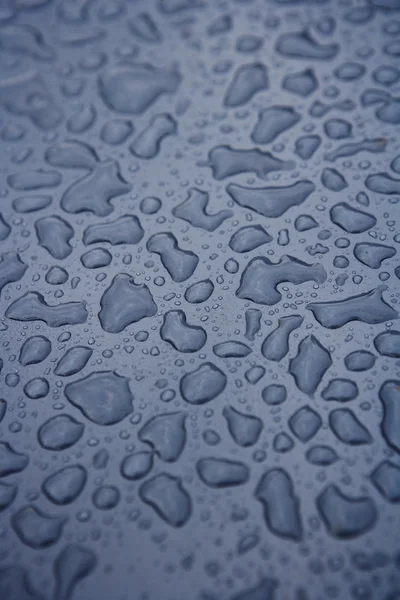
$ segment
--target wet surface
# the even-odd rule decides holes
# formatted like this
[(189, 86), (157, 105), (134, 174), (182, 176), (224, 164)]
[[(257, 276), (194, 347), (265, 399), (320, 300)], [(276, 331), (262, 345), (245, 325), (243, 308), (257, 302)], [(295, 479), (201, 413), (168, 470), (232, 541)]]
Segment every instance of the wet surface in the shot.
[(400, 362), (399, 300), (400, 184), (400, 2), (396, 0), (335, 1), (323, 0), (4, 0), (0, 8), (0, 334), (0, 600), (324, 600), (328, 599), (391, 600), (400, 599)]

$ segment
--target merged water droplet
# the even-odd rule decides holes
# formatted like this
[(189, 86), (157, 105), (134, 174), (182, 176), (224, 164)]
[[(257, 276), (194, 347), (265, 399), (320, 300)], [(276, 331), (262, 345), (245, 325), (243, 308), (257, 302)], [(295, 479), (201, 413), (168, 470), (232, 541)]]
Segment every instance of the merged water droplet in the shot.
[(261, 256), (251, 260), (246, 267), (241, 278), (240, 286), (236, 292), (238, 298), (251, 300), (257, 304), (273, 305), (277, 303), (282, 299), (282, 295), (277, 289), (278, 284), (285, 282), (289, 282), (295, 285), (299, 285), (308, 281), (315, 281), (319, 283), (323, 283), (327, 276), (322, 264), (317, 263), (312, 265), (299, 260), (291, 256), (283, 256), (278, 263), (273, 263), (267, 258)]
[(165, 473), (160, 474), (142, 484), (139, 489), (139, 493), (141, 498), (146, 504), (150, 505), (167, 524), (174, 527), (182, 527), (190, 518), (192, 511), (192, 502), (189, 495), (183, 486), (180, 479)]
[(81, 410), (84, 415), (90, 420), (96, 424), (105, 426), (114, 424), (121, 421), (132, 412), (132, 403), (133, 397), (129, 387), (129, 379), (112, 371), (94, 372), (82, 379), (69, 383), (65, 388), (65, 395), (72, 404)]
[(18, 510), (11, 518), (11, 522), (14, 530), (22, 542), (31, 548), (40, 549), (52, 545), (58, 541), (62, 533), (63, 528), (66, 522), (66, 517), (60, 517), (52, 516), (43, 512), (33, 505), (28, 505)]
[(335, 484), (330, 484), (325, 489), (317, 498), (317, 505), (323, 519), (328, 529), (329, 533), (335, 537), (342, 539), (352, 538), (364, 534), (374, 526), (377, 516), (377, 510), (373, 501), (367, 497), (350, 497), (346, 495)]
[(159, 458), (164, 461), (169, 462), (174, 462), (178, 460), (185, 446), (186, 440), (186, 430), (185, 423), (187, 415), (185, 412), (175, 412), (173, 413), (167, 413), (155, 416), (144, 425), (139, 432), (139, 438), (144, 442), (150, 444)]
[(144, 284), (135, 284), (134, 280), (127, 273), (121, 273), (115, 276), (110, 286), (104, 293), (100, 301), (101, 310), (98, 314), (99, 320), (103, 330), (109, 333), (118, 333), (124, 330), (128, 326), (141, 320), (144, 318), (154, 316), (157, 311), (157, 307), (154, 302), (153, 297), (148, 287)]
[(299, 501), (295, 495), (292, 480), (286, 471), (279, 468), (267, 470), (261, 478), (255, 491), (255, 497), (263, 504), (264, 517), (268, 527), (272, 533), (282, 538), (297, 541), (301, 540), (303, 535), (300, 513)]
[(185, 400), (191, 404), (204, 404), (209, 402), (219, 395), (225, 388), (227, 381), (227, 377), (221, 370), (211, 363), (204, 363), (195, 370), (184, 375), (181, 380), (180, 385), (181, 394)]

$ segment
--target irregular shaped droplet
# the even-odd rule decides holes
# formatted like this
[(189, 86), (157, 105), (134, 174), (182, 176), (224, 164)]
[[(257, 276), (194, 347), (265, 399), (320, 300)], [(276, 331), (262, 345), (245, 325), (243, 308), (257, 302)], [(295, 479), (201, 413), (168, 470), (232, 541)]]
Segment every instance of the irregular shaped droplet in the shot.
[(109, 333), (118, 333), (122, 331), (130, 325), (139, 321), (144, 318), (155, 316), (158, 308), (154, 302), (153, 297), (147, 285), (143, 284), (135, 284), (134, 279), (129, 275), (125, 273), (120, 273), (114, 277), (114, 279), (101, 298), (100, 303), (101, 309), (98, 314), (99, 319), (103, 330)]
[[(4, 510), (10, 506), (14, 500), (17, 494), (18, 489), (16, 485), (0, 482), (0, 511)], [(0, 592), (1, 590), (1, 583), (0, 585)], [(1, 580), (1, 574), (0, 576), (0, 582)]]
[[(63, 116), (63, 112), (55, 102), (49, 91), (45, 82), (37, 72), (32, 69), (21, 74), (0, 80), (0, 104), (6, 111), (12, 115), (27, 117), (36, 126), (40, 129), (47, 131), (56, 127), (62, 120)], [(31, 102), (36, 98), (41, 100), (37, 102)]]
[(193, 371), (185, 374), (182, 378), (180, 384), (180, 389), (182, 396), (188, 403), (198, 405), (204, 404), (209, 402), (218, 396), (225, 388), (227, 382), (227, 378), (225, 374), (213, 364), (208, 362), (201, 365)]
[(305, 69), (303, 71), (285, 76), (282, 82), (282, 88), (286, 90), (296, 94), (304, 98), (310, 95), (316, 90), (318, 86), (318, 82), (314, 72), (312, 69)]
[(363, 264), (371, 268), (378, 269), (380, 268), (383, 261), (394, 256), (396, 253), (396, 249), (387, 245), (368, 242), (356, 244), (353, 250), (354, 256)]
[(10, 175), (7, 178), (8, 185), (13, 189), (19, 191), (27, 191), (48, 188), (52, 188), (58, 186), (61, 182), (61, 175), (56, 171), (49, 171), (38, 169), (39, 170), (25, 171)]
[(201, 228), (207, 231), (211, 232), (218, 228), (223, 222), (225, 219), (230, 218), (233, 214), (232, 210), (226, 209), (222, 210), (215, 214), (208, 214), (207, 209), (209, 202), (209, 194), (196, 188), (191, 188), (188, 194), (188, 198), (183, 202), (172, 209), (172, 214), (177, 217), (189, 222), (192, 226)]
[(16, 252), (9, 252), (0, 255), (0, 292), (4, 287), (10, 283), (13, 283), (20, 280), (22, 278), (28, 267), (28, 265), (22, 261), (20, 255)]
[(44, 40), (42, 35), (39, 30), (34, 27), (27, 25), (3, 25), (0, 30), (0, 47), (8, 51), (22, 53), (37, 59), (47, 61), (53, 60), (55, 56), (54, 50)]
[(263, 64), (258, 62), (240, 66), (237, 70), (226, 92), (223, 102), (224, 106), (229, 107), (237, 107), (245, 104), (259, 92), (268, 89), (269, 86), (267, 70)]
[(14, 566), (8, 566), (0, 569), (0, 597), (8, 599), (6, 600), (44, 600), (43, 595), (38, 593), (31, 584), (30, 578), (27, 569), (16, 565)]
[(147, 476), (152, 469), (154, 460), (152, 452), (142, 451), (140, 452), (136, 452), (126, 456), (121, 463), (121, 473), (124, 478), (135, 481)]
[(150, 14), (146, 12), (142, 12), (135, 16), (135, 18), (129, 21), (129, 28), (131, 32), (141, 40), (149, 42), (160, 42), (162, 38), (161, 34), (156, 24)]
[(298, 156), (304, 160), (310, 159), (319, 147), (322, 140), (320, 136), (316, 134), (308, 135), (302, 136), (296, 139), (295, 144), (295, 152)]
[(88, 314), (85, 302), (69, 302), (51, 306), (46, 303), (43, 295), (36, 292), (29, 292), (15, 301), (7, 308), (5, 315), (8, 318), (19, 321), (33, 321), (37, 320), (44, 321), (49, 327), (59, 327), (63, 325), (74, 325), (86, 322)]
[(164, 317), (163, 324), (160, 330), (160, 335), (163, 340), (170, 343), (175, 349), (181, 352), (195, 352), (201, 349), (204, 345), (207, 339), (206, 331), (201, 327), (187, 324), (185, 312), (181, 310), (173, 310), (165, 313)]
[(65, 388), (65, 397), (75, 406), (90, 420), (99, 425), (107, 426), (120, 422), (132, 412), (132, 403), (133, 397), (129, 387), (129, 378), (119, 375), (113, 371), (101, 371), (94, 372), (84, 378), (68, 384)]
[(74, 465), (65, 467), (46, 478), (42, 485), (42, 491), (50, 501), (58, 505), (64, 505), (69, 504), (76, 500), (83, 490), (87, 480), (87, 474), (85, 469), (80, 465)]
[(330, 380), (326, 388), (322, 391), (321, 395), (324, 400), (330, 401), (343, 402), (347, 402), (352, 400), (358, 396), (358, 387), (356, 383), (350, 380), (342, 378), (336, 378), (331, 380)]
[(109, 459), (109, 453), (107, 449), (103, 448), (96, 452), (96, 453), (93, 458), (93, 467), (96, 469), (104, 469), (107, 467)]
[(3, 399), (0, 399), (0, 423), (1, 423), (6, 413), (7, 409), (7, 401)]
[(372, 73), (372, 79), (377, 83), (381, 85), (390, 86), (395, 84), (400, 78), (400, 70), (394, 66), (386, 65), (379, 65)]
[(143, 426), (139, 432), (139, 439), (152, 447), (159, 458), (164, 461), (169, 462), (174, 462), (178, 460), (186, 444), (186, 430), (185, 423), (187, 415), (185, 412), (179, 412), (160, 414), (152, 418)]
[(74, 234), (74, 230), (69, 223), (60, 217), (54, 215), (50, 216), (44, 217), (35, 222), (35, 228), (39, 245), (46, 249), (53, 257), (59, 260), (64, 259), (71, 254), (72, 248), (70, 241)]
[(352, 125), (347, 121), (343, 119), (333, 118), (328, 120), (324, 124), (324, 130), (327, 136), (332, 139), (342, 139), (351, 136), (352, 132)]
[(140, 205), (140, 209), (143, 214), (150, 215), (156, 214), (161, 208), (162, 207), (162, 203), (160, 199), (159, 198), (150, 196), (151, 197), (146, 197), (141, 201)]
[(160, 474), (145, 482), (139, 487), (139, 493), (141, 500), (153, 508), (162, 519), (169, 525), (175, 527), (182, 527), (190, 518), (192, 511), (192, 502), (190, 496), (183, 486), (180, 478), (164, 473)]
[(81, 257), (81, 262), (85, 268), (91, 269), (95, 269), (105, 267), (109, 265), (112, 261), (112, 257), (111, 253), (107, 250), (103, 248), (96, 248), (85, 253)]
[(339, 192), (349, 186), (343, 176), (335, 169), (329, 168), (325, 168), (322, 173), (321, 177), (321, 181), (325, 188), (330, 189), (328, 190)]
[(245, 269), (242, 275), (240, 285), (236, 293), (239, 298), (250, 300), (256, 303), (268, 305), (273, 305), (279, 302), (282, 298), (281, 293), (276, 289), (279, 283), (288, 282), (294, 285), (299, 285), (308, 281), (314, 281), (318, 283), (323, 283), (327, 276), (322, 264), (317, 263), (313, 264), (309, 264), (299, 260), (291, 256), (283, 256), (278, 263), (273, 263), (267, 258), (261, 256), (252, 259)]
[(299, 502), (294, 493), (294, 489), (292, 480), (286, 471), (279, 468), (267, 470), (261, 478), (255, 491), (255, 497), (262, 503), (265, 520), (270, 531), (277, 536), (295, 541), (300, 541), (303, 535), (302, 530)]
[(318, 223), (317, 222), (312, 216), (303, 214), (296, 218), (295, 222), (295, 226), (296, 230), (300, 232), (307, 231), (316, 227), (318, 227)]
[(283, 454), (290, 451), (294, 447), (294, 443), (292, 438), (284, 432), (281, 432), (274, 437), (273, 443), (273, 447), (274, 451)]
[(147, 128), (146, 127), (130, 146), (130, 150), (132, 154), (139, 158), (148, 159), (154, 158), (159, 153), (161, 146), (161, 142), (167, 137), (176, 133), (177, 131), (177, 122), (170, 114), (165, 113), (154, 116)]
[(159, 69), (149, 64), (134, 64), (132, 65), (121, 65), (108, 68), (101, 75), (98, 82), (100, 95), (107, 107), (122, 114), (141, 114), (146, 110), (163, 94), (172, 94), (176, 92), (182, 77), (175, 67), (168, 69)]
[(59, 600), (70, 600), (79, 582), (90, 574), (97, 567), (97, 559), (93, 551), (77, 544), (68, 544), (60, 553), (57, 557), (54, 563), (54, 574), (56, 586), (55, 597)]
[(310, 116), (317, 118), (321, 118), (333, 110), (338, 110), (342, 112), (348, 112), (354, 110), (357, 104), (352, 100), (344, 100), (335, 102), (331, 104), (327, 104), (318, 100), (313, 102), (309, 110)]
[(83, 239), (83, 244), (88, 245), (100, 242), (107, 242), (112, 245), (129, 244), (137, 244), (143, 238), (144, 232), (139, 220), (136, 216), (130, 215), (124, 215), (113, 221), (95, 224), (89, 226), (84, 230)]
[(365, 182), (366, 187), (370, 190), (377, 193), (388, 195), (399, 194), (400, 192), (400, 180), (395, 179), (387, 173), (379, 173), (372, 175), (368, 176)]
[(395, 331), (390, 330), (382, 332), (375, 337), (374, 341), (374, 345), (376, 349), (380, 354), (384, 356), (388, 356), (394, 358), (400, 358), (400, 331)]
[(66, 377), (73, 375), (81, 371), (86, 365), (92, 355), (93, 351), (92, 349), (86, 346), (80, 346), (79, 345), (68, 349), (58, 362), (54, 370), (54, 372), (57, 376)]
[(212, 170), (214, 178), (219, 181), (231, 176), (243, 173), (255, 173), (259, 178), (264, 178), (271, 172), (293, 168), (293, 163), (290, 161), (283, 161), (268, 152), (264, 152), (256, 148), (247, 150), (235, 149), (229, 146), (221, 145), (212, 148), (208, 155), (208, 163)]
[(259, 112), (258, 120), (251, 135), (252, 140), (257, 144), (267, 144), (273, 142), (280, 134), (294, 126), (300, 119), (300, 114), (295, 111), (292, 107), (282, 106), (271, 106)]
[(149, 238), (147, 245), (147, 251), (159, 254), (163, 265), (173, 280), (178, 283), (185, 281), (192, 276), (197, 266), (199, 259), (197, 255), (190, 251), (181, 249), (174, 235), (169, 233), (158, 233)]
[(278, 586), (277, 580), (270, 578), (264, 578), (255, 586), (253, 586), (240, 593), (235, 595), (231, 600), (275, 600), (275, 593)]
[(58, 517), (49, 515), (43, 512), (33, 505), (27, 505), (18, 510), (11, 518), (11, 522), (14, 530), (22, 542), (28, 546), (35, 549), (41, 549), (52, 545), (58, 541), (61, 536), (63, 528), (67, 519), (64, 517)]
[(209, 458), (201, 459), (196, 463), (196, 470), (202, 482), (208, 486), (214, 488), (222, 488), (231, 487), (244, 484), (248, 481), (250, 473), (249, 467), (242, 462), (225, 459)]
[(286, 387), (280, 384), (271, 384), (263, 389), (262, 394), (263, 401), (267, 404), (272, 406), (282, 404), (286, 400), (287, 396), (287, 392)]
[(368, 196), (365, 192), (361, 192), (356, 195), (356, 201), (363, 206), (367, 207), (368, 206), (370, 205), (370, 201)]
[(354, 24), (360, 24), (369, 22), (374, 16), (374, 11), (371, 6), (355, 6), (348, 11), (344, 16), (345, 21)]
[[(398, 125), (400, 121), (400, 98), (393, 96), (386, 91), (375, 89), (366, 89), (361, 96), (361, 104), (365, 107), (378, 104), (378, 108), (376, 108), (375, 113), (376, 118), (381, 122), (396, 125)], [(386, 185), (383, 181), (381, 185)]]
[(262, 314), (259, 309), (247, 309), (245, 313), (245, 320), (246, 324), (245, 337), (250, 341), (254, 341), (256, 335), (261, 327), (261, 320)]
[(214, 290), (214, 285), (210, 279), (206, 279), (195, 283), (188, 287), (185, 293), (185, 300), (190, 303), (197, 304), (204, 302), (211, 296)]
[(311, 303), (306, 306), (307, 309), (312, 311), (317, 321), (325, 327), (333, 329), (339, 328), (351, 321), (359, 321), (371, 324), (377, 324), (398, 318), (398, 313), (383, 300), (382, 294), (387, 288), (387, 286), (382, 285), (363, 294), (354, 296), (338, 301)]
[(281, 34), (278, 38), (274, 49), (280, 54), (289, 58), (305, 59), (324, 60), (329, 60), (335, 57), (339, 50), (339, 46), (337, 43), (327, 44), (321, 44), (314, 39), (308, 31), (304, 30), (305, 31)]
[(259, 225), (242, 227), (233, 234), (229, 242), (229, 247), (234, 251), (240, 253), (249, 252), (263, 245), (272, 241), (272, 237), (268, 233), (263, 227)]
[(119, 490), (116, 486), (110, 485), (102, 485), (93, 492), (92, 497), (92, 501), (94, 506), (99, 510), (105, 511), (106, 510), (111, 510), (119, 504), (121, 495)]
[(119, 196), (126, 194), (131, 191), (132, 187), (121, 175), (119, 166), (117, 162), (113, 160), (107, 160), (95, 164), (90, 172), (82, 178), (71, 184), (64, 193), (61, 199), (61, 206), (66, 212), (74, 214), (87, 211), (93, 213), (98, 216), (105, 216), (111, 213), (113, 208), (110, 204), (111, 200)]
[(215, 18), (210, 24), (207, 28), (207, 32), (209, 36), (213, 36), (230, 31), (232, 27), (232, 18), (230, 14), (222, 14)]
[(161, 12), (168, 14), (176, 14), (188, 10), (198, 9), (204, 6), (204, 2), (201, 0), (163, 0), (159, 3), (158, 7)]
[(51, 204), (52, 200), (51, 196), (41, 195), (34, 196), (22, 196), (13, 200), (12, 205), (13, 209), (17, 212), (23, 214), (34, 212), (41, 210), (48, 207)]
[(53, 285), (61, 285), (65, 283), (69, 278), (69, 274), (64, 268), (57, 266), (52, 266), (47, 272), (45, 276), (45, 280), (48, 284)]
[(248, 382), (253, 385), (255, 385), (264, 376), (266, 371), (265, 368), (260, 365), (255, 365), (249, 369), (245, 372), (245, 377)]
[(290, 374), (294, 377), (296, 384), (301, 391), (309, 395), (313, 395), (327, 370), (332, 364), (332, 359), (329, 352), (318, 340), (315, 336), (311, 335), (303, 339), (299, 344), (297, 356), (290, 360), (289, 367)]
[(308, 406), (304, 406), (296, 411), (288, 421), (289, 426), (292, 432), (298, 439), (304, 443), (307, 442), (314, 437), (319, 430), (322, 424), (322, 420), (318, 413)]
[(47, 163), (53, 167), (92, 170), (100, 160), (93, 147), (83, 142), (75, 140), (69, 140), (67, 141), (57, 142), (46, 149), (44, 156)]
[(97, 112), (92, 104), (82, 107), (75, 112), (68, 118), (66, 123), (66, 127), (69, 132), (73, 134), (81, 134), (86, 132), (94, 123), (97, 116)]
[(266, 217), (275, 218), (282, 216), (289, 208), (302, 204), (310, 195), (315, 190), (315, 186), (311, 181), (303, 180), (295, 183), (289, 186), (256, 188), (247, 187), (235, 184), (229, 184), (226, 189), (227, 192), (237, 204), (243, 207), (248, 208)]
[(59, 4), (57, 12), (60, 19), (69, 23), (81, 24), (88, 20), (89, 14), (89, 0), (77, 0), (70, 2), (64, 0), (64, 1)]
[(396, 503), (400, 501), (400, 468), (390, 461), (384, 460), (376, 468), (372, 473), (370, 477), (371, 481), (384, 498), (389, 502)]
[(114, 119), (106, 122), (102, 127), (100, 133), (100, 139), (104, 142), (112, 146), (120, 145), (125, 142), (128, 138), (134, 131), (133, 124), (129, 120), (125, 119)]
[(217, 344), (213, 346), (213, 351), (216, 356), (224, 358), (242, 358), (250, 354), (252, 351), (250, 347), (242, 342), (238, 341), (228, 341)]
[(349, 354), (345, 357), (344, 361), (346, 368), (350, 371), (358, 372), (365, 371), (371, 369), (374, 365), (377, 357), (370, 352), (365, 350), (361, 350), (359, 351), (355, 351)]
[(375, 138), (371, 139), (365, 139), (360, 142), (347, 143), (343, 144), (331, 152), (325, 154), (324, 158), (329, 161), (334, 161), (340, 158), (354, 156), (361, 152), (367, 152), (375, 154), (385, 152), (388, 142), (387, 138)]
[(291, 333), (298, 328), (299, 328), (303, 321), (303, 317), (296, 315), (290, 315), (280, 318), (278, 321), (278, 327), (267, 336), (262, 344), (261, 351), (265, 358), (278, 362), (284, 358), (289, 350), (289, 338)]
[(253, 35), (249, 34), (247, 35), (243, 35), (238, 38), (236, 42), (236, 51), (243, 53), (251, 53), (255, 52), (260, 49), (263, 43), (263, 38)]
[(319, 466), (328, 466), (336, 462), (339, 458), (337, 454), (334, 450), (327, 446), (319, 445), (314, 446), (307, 451), (306, 456), (307, 461), (314, 465)]
[(8, 475), (20, 472), (25, 469), (28, 464), (29, 460), (28, 456), (22, 453), (15, 451), (11, 445), (6, 442), (0, 442), (0, 477), (4, 477)]
[(362, 424), (350, 409), (336, 409), (329, 414), (329, 423), (332, 430), (339, 440), (348, 445), (355, 446), (372, 443), (372, 437), (369, 431)]
[(396, 451), (400, 453), (400, 381), (392, 380), (387, 380), (381, 387), (379, 391), (379, 397), (383, 406), (383, 417), (381, 425), (382, 432), (386, 442)]
[(397, 155), (392, 161), (390, 165), (391, 169), (397, 173), (398, 174), (400, 174), (400, 155)]
[(85, 25), (82, 27), (75, 27), (63, 30), (58, 42), (62, 45), (74, 47), (78, 47), (92, 44), (101, 40), (106, 36), (106, 31), (95, 26)]
[(359, 63), (349, 61), (341, 64), (334, 71), (335, 76), (340, 80), (345, 81), (353, 81), (358, 79), (362, 77), (366, 72), (366, 67)]
[(225, 406), (222, 413), (225, 418), (226, 419), (229, 431), (233, 439), (239, 446), (246, 447), (252, 446), (257, 443), (263, 427), (263, 424), (261, 419), (252, 415), (245, 414), (235, 409), (231, 406)]
[(8, 238), (9, 235), (11, 231), (11, 227), (9, 225), (4, 219), (0, 212), (0, 241), (3, 241)]
[(42, 447), (49, 450), (60, 451), (68, 448), (77, 443), (82, 436), (84, 431), (84, 425), (68, 415), (62, 414), (49, 419), (38, 429), (38, 440)]
[(325, 489), (317, 498), (317, 506), (325, 524), (330, 534), (335, 537), (341, 539), (350, 539), (364, 534), (373, 527), (377, 518), (377, 510), (373, 501), (367, 497), (350, 497), (346, 495), (335, 484), (330, 484)]
[(44, 378), (34, 378), (27, 382), (24, 387), (24, 392), (27, 397), (31, 399), (39, 399), (45, 397), (49, 393), (50, 387), (48, 381)]

